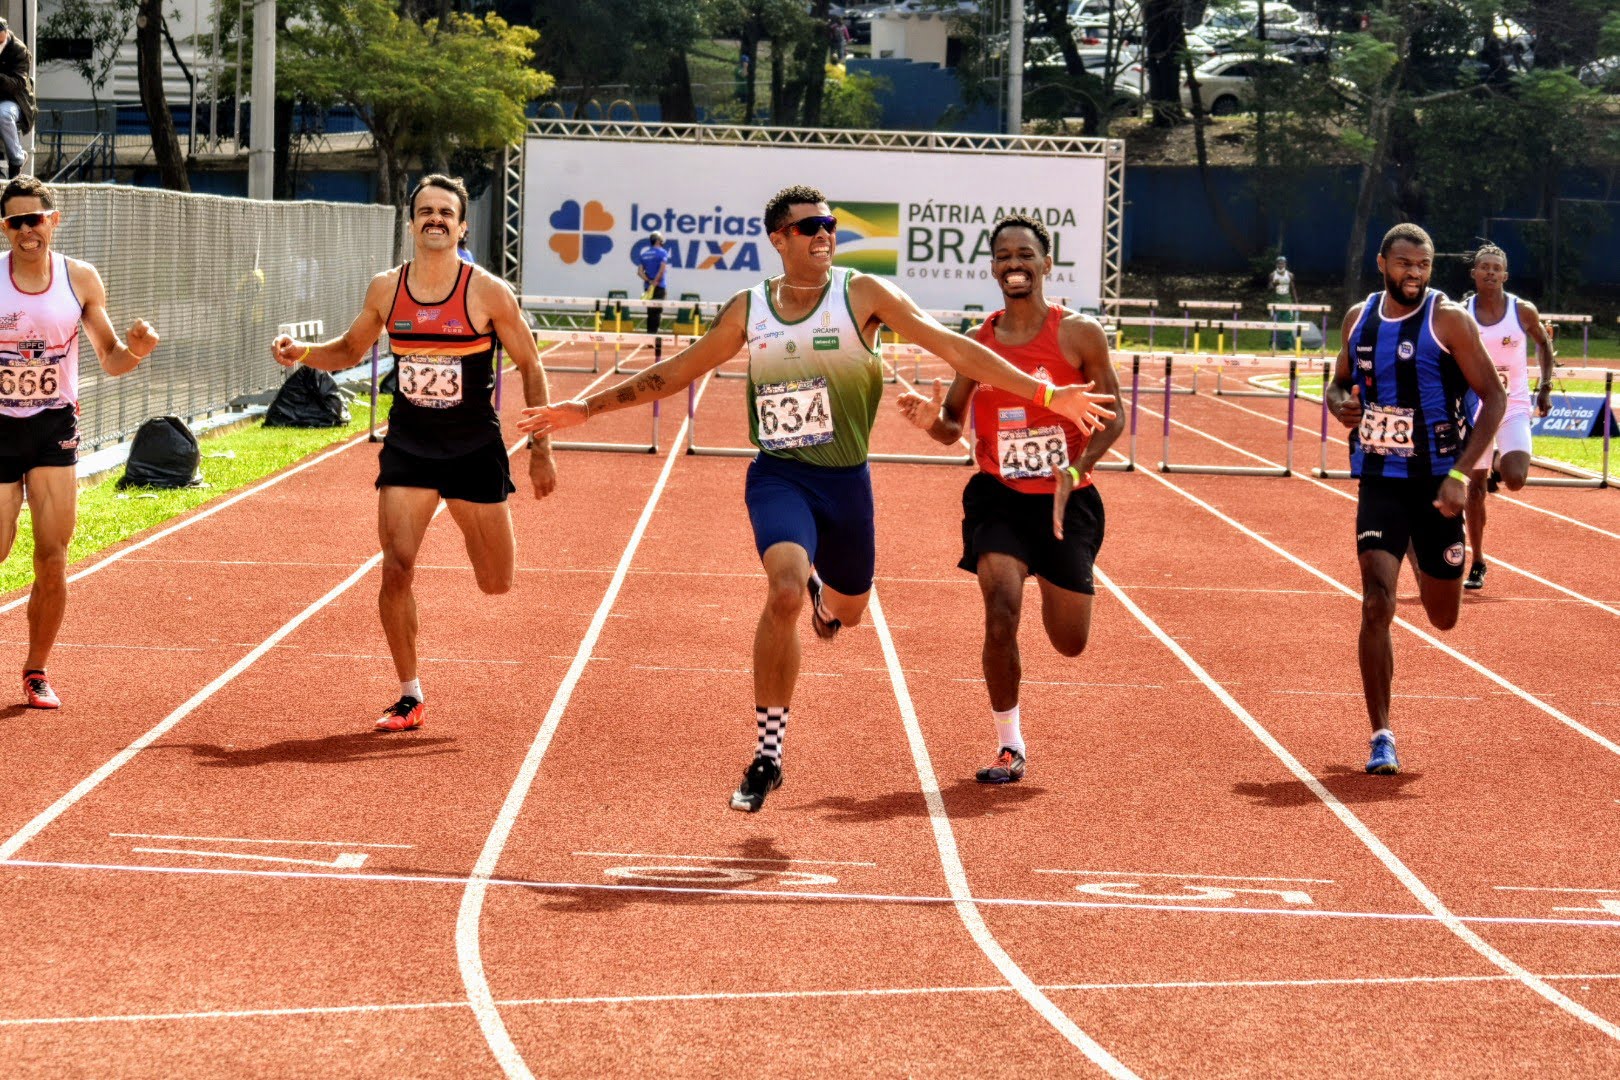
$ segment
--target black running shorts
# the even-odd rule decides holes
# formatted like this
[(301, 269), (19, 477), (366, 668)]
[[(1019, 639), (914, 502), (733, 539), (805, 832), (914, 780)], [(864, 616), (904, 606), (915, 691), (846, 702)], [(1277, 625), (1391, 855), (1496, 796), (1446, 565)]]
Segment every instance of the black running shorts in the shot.
[(1463, 576), (1465, 557), (1463, 517), (1447, 518), (1432, 505), (1444, 477), (1418, 477), (1362, 477), (1360, 481), (1356, 525), (1358, 554), (1372, 550), (1388, 551), (1398, 559), (1405, 557), (1409, 543), (1414, 551), (1419, 569), (1430, 577), (1442, 580), (1454, 580)]
[(77, 465), (79, 440), (76, 408), (71, 405), (44, 410), (29, 417), (0, 416), (0, 483), (16, 483), (35, 467), (72, 467)]
[(1024, 563), (1029, 572), (1063, 589), (1088, 595), (1094, 594), (1093, 565), (1104, 536), (1105, 519), (1102, 500), (1094, 485), (1073, 491), (1064, 509), (1064, 539), (1055, 538), (1052, 522), (1053, 496), (1018, 492), (982, 470), (969, 479), (963, 493), (963, 554), (958, 564), (961, 569), (976, 573), (980, 554), (993, 553), (1007, 554)]
[(495, 440), (465, 455), (447, 458), (424, 457), (398, 449), (385, 439), (379, 459), (378, 489), (389, 486), (435, 489), (442, 498), (488, 504), (504, 502), (516, 489), (511, 479), (509, 459), (502, 441)]

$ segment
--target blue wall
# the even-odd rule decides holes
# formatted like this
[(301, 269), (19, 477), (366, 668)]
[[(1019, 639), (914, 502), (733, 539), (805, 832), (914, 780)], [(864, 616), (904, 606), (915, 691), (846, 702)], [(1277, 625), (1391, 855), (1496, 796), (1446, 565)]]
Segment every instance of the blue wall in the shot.
[(845, 67), (850, 73), (861, 72), (887, 81), (890, 87), (877, 93), (883, 116), (878, 127), (888, 130), (930, 131), (947, 127), (954, 132), (999, 132), (997, 110), (991, 105), (981, 104), (968, 109), (964, 106), (959, 82), (954, 69), (944, 69), (936, 64), (889, 58), (873, 60), (850, 59)]

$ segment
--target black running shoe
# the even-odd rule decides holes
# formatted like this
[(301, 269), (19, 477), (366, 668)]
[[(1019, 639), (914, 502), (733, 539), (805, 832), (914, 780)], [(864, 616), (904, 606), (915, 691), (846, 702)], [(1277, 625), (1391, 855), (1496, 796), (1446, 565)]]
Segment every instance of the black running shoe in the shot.
[(1464, 584), (1465, 589), (1475, 591), (1483, 589), (1485, 576), (1487, 568), (1484, 563), (1474, 563)]
[(782, 786), (782, 771), (779, 762), (763, 755), (758, 755), (746, 771), (738, 789), (732, 795), (730, 805), (731, 809), (753, 813), (760, 810), (767, 794)]
[(813, 627), (818, 637), (829, 640), (835, 637), (841, 628), (841, 621), (834, 618), (826, 618), (821, 607), (822, 584), (818, 577), (812, 574), (807, 583), (812, 604), (811, 618)]
[(1487, 475), (1486, 488), (1487, 492), (1493, 494), (1497, 492), (1500, 484), (1501, 476), (1500, 472), (1496, 469), (1492, 468)]
[(1023, 778), (1026, 768), (1025, 755), (1008, 747), (1001, 747), (996, 760), (990, 766), (977, 770), (975, 777), (977, 782), (987, 784), (998, 784), (1018, 782)]

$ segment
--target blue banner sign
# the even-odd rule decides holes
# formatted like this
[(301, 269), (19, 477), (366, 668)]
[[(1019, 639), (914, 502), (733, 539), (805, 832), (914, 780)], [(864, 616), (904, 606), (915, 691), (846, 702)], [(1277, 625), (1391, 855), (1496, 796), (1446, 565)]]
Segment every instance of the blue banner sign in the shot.
[[(1532, 434), (1539, 436), (1585, 438), (1603, 435), (1600, 416), (1604, 411), (1604, 395), (1554, 394), (1551, 412), (1545, 417), (1532, 417)], [(1609, 427), (1611, 436), (1620, 435), (1620, 427), (1616, 426), (1612, 409), (1609, 413)]]

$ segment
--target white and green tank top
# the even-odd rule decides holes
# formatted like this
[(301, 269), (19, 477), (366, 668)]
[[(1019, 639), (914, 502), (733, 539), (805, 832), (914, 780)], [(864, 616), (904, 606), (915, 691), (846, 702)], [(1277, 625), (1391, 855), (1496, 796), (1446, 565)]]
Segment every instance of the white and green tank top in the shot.
[(880, 362), (871, 342), (863, 340), (848, 296), (853, 269), (834, 267), (816, 305), (799, 321), (787, 322), (775, 310), (769, 279), (748, 290), (749, 417), (752, 442), (766, 454), (826, 467), (856, 466), (866, 462), (870, 432), (881, 400), (883, 386)]

